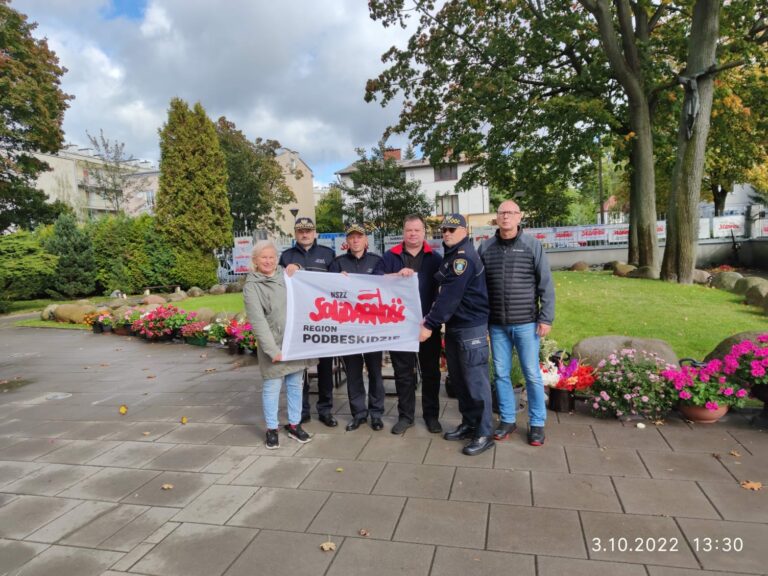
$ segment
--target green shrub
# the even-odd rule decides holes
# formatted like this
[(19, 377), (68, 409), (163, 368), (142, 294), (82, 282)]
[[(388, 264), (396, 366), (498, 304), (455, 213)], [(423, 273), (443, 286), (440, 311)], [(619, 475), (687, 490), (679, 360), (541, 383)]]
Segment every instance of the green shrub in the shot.
[(78, 226), (75, 217), (70, 214), (61, 214), (54, 225), (52, 233), (43, 243), (44, 248), (51, 254), (58, 256), (58, 260), (52, 285), (46, 292), (55, 297), (61, 295), (68, 298), (93, 294), (95, 287), (96, 266), (93, 253), (93, 247), (90, 236), (87, 231)]
[(202, 253), (197, 251), (184, 251), (177, 248), (175, 251), (175, 263), (173, 271), (173, 275), (174, 281), (186, 289), (192, 286), (197, 286), (204, 289), (208, 288), (217, 282), (218, 260), (211, 254)]
[(24, 231), (20, 231), (12, 234), (0, 235), (0, 300), (29, 299), (43, 294), (52, 282), (58, 259), (44, 250), (35, 234)]

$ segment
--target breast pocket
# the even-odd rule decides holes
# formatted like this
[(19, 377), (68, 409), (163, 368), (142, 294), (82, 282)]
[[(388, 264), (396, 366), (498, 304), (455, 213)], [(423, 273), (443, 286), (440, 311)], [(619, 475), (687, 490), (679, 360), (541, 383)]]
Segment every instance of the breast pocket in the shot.
[(487, 337), (477, 337), (461, 341), (461, 347), (466, 357), (468, 366), (474, 366), (487, 365), (489, 358), (489, 347)]

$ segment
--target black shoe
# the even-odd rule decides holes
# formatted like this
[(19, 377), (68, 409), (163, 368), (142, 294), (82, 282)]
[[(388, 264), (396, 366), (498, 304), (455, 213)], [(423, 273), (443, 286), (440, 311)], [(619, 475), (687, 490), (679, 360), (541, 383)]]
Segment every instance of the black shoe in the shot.
[(271, 450), (279, 448), (279, 444), (278, 429), (267, 429), (266, 434), (265, 448)]
[(300, 423), (303, 424), (307, 423), (311, 421), (311, 417), (310, 414), (303, 414), (301, 418)]
[(320, 414), (318, 417), (319, 421), (329, 427), (336, 427), (338, 424), (338, 422), (333, 415), (329, 414)]
[(508, 423), (500, 421), (498, 426), (494, 432), (494, 440), (506, 440), (509, 436), (511, 434), (515, 432), (517, 428), (516, 423)]
[(379, 431), (383, 429), (384, 425), (382, 419), (378, 417), (371, 417), (370, 423), (370, 427), (375, 431)]
[(530, 426), (528, 433), (528, 443), (532, 446), (542, 446), (545, 440), (544, 427), (542, 426)]
[(301, 424), (294, 425), (286, 424), (285, 428), (289, 437), (289, 438), (293, 439), (302, 444), (306, 443), (311, 441), (312, 437), (308, 433), (302, 429)]
[(426, 425), (429, 432), (435, 434), (443, 433), (443, 429), (438, 419), (436, 418), (425, 418)]
[(402, 418), (392, 427), (391, 432), (393, 434), (403, 434), (406, 430), (414, 425), (411, 421)]
[(353, 420), (348, 423), (346, 427), (346, 431), (353, 431), (358, 429), (361, 425), (367, 421), (367, 417), (362, 417), (360, 418), (353, 418)]
[(494, 439), (490, 436), (481, 436), (475, 438), (463, 448), (462, 453), (469, 456), (478, 455), (492, 447), (494, 444)]
[(458, 440), (462, 440), (474, 437), (476, 429), (466, 424), (462, 423), (455, 429), (449, 432), (446, 432), (443, 436), (444, 439), (449, 441)]

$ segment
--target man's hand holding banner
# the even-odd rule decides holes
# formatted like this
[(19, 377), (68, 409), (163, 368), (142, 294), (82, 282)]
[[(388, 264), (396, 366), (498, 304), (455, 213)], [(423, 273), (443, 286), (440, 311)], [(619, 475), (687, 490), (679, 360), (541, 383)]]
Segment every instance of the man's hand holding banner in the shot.
[(298, 271), (292, 277), (286, 277), (287, 303), (286, 327), (282, 347), (282, 360), (292, 360), (354, 354), (386, 350), (418, 352), (420, 323), (422, 318), (417, 275), (408, 277), (353, 274), (348, 275)]

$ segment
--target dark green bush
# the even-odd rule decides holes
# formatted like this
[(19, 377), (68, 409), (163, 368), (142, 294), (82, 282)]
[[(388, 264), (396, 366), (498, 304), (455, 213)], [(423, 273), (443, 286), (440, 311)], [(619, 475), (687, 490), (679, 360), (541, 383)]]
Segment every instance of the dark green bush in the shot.
[(52, 285), (47, 293), (57, 298), (63, 296), (68, 298), (89, 295), (93, 293), (95, 289), (96, 264), (94, 258), (92, 242), (88, 231), (79, 226), (74, 216), (70, 214), (60, 214), (53, 227), (52, 234), (43, 243), (45, 250), (51, 254), (58, 256), (58, 260)]
[(58, 259), (44, 250), (36, 235), (25, 231), (21, 231), (12, 234), (0, 235), (0, 300), (30, 299), (35, 297), (44, 295), (46, 289), (52, 284)]

